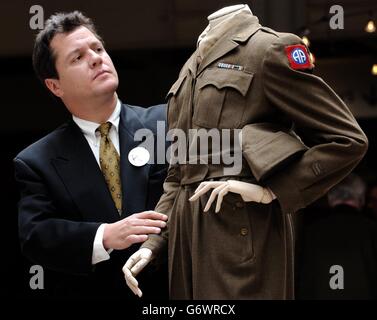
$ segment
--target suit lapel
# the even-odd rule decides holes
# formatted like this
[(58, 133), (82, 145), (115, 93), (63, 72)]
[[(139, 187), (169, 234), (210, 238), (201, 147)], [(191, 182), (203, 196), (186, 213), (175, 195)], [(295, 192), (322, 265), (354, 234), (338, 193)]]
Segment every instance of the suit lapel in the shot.
[(85, 138), (76, 124), (71, 120), (66, 129), (65, 133), (67, 138), (62, 141), (60, 147), (60, 156), (52, 159), (52, 163), (75, 203), (83, 216), (85, 221), (102, 222), (113, 222), (119, 220), (119, 215), (114, 204), (102, 173), (94, 156)]
[(129, 162), (128, 157), (129, 152), (140, 144), (140, 141), (134, 141), (134, 135), (137, 130), (145, 128), (134, 110), (126, 105), (122, 105), (122, 108), (120, 118), (119, 132), (121, 171), (122, 193), (122, 204), (123, 208), (122, 216), (126, 216), (146, 210), (145, 209), (148, 187), (148, 181), (150, 165), (149, 164), (139, 167), (134, 166)]

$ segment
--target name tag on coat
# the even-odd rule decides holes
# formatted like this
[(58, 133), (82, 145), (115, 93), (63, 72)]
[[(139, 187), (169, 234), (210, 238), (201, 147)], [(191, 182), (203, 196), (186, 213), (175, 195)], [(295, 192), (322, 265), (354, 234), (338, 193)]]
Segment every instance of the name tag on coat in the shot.
[(227, 63), (220, 62), (217, 66), (218, 68), (229, 69), (241, 71), (245, 68), (244, 67), (240, 65), (231, 64)]

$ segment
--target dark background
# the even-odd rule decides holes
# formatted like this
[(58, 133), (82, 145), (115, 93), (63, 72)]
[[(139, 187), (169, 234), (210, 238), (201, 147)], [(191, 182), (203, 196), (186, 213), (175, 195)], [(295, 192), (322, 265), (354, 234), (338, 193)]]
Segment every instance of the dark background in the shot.
[[(15, 184), (12, 160), (19, 151), (60, 125), (70, 116), (62, 104), (52, 98), (34, 76), (31, 64), (31, 55), (34, 37), (37, 32), (29, 27), (29, 21), (32, 16), (29, 12), (30, 7), (37, 4), (43, 6), (45, 19), (54, 12), (80, 10), (93, 19), (104, 40), (118, 72), (120, 80), (118, 95), (122, 101), (131, 104), (146, 106), (164, 102), (166, 93), (176, 78), (181, 67), (195, 49), (197, 37), (206, 26), (208, 15), (225, 6), (239, 3), (238, 1), (196, 0), (114, 1), (89, 2), (81, 0), (51, 3), (51, 1), (7, 1), (0, 2), (0, 67), (1, 115), (0, 133), (2, 144), (0, 162), (2, 182), (1, 186), (1, 273), (2, 279), (1, 294), (8, 297), (33, 297), (44, 294), (33, 292), (29, 287), (29, 269), (31, 264), (22, 257), (18, 243), (17, 226), (17, 210), (18, 192)], [(292, 32), (301, 36), (305, 28), (309, 29), (310, 48), (316, 59), (316, 74), (324, 78), (347, 103), (370, 139), (369, 152), (356, 170), (368, 183), (377, 177), (376, 158), (377, 76), (371, 75), (371, 67), (377, 60), (377, 35), (365, 33), (363, 29), (372, 12), (377, 21), (377, 4), (375, 0), (350, 0), (344, 1), (306, 0), (255, 0), (246, 2), (263, 25), (282, 31)], [(326, 17), (332, 4), (342, 5), (345, 13), (345, 30), (331, 30)]]

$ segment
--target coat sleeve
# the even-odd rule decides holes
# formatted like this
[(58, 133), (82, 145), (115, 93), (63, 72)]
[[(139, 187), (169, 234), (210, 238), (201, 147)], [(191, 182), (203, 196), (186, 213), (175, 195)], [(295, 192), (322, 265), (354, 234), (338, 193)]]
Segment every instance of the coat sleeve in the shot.
[[(175, 200), (176, 200), (181, 181), (179, 164), (170, 164), (167, 172), (167, 176), (163, 184), (163, 193), (156, 206), (155, 211), (165, 214), (168, 216), (167, 226), (159, 235), (153, 234), (148, 235), (148, 240), (141, 245), (141, 248), (147, 248), (151, 249), (155, 256), (160, 253), (166, 248), (168, 240), (171, 214), (173, 209)], [(169, 100), (166, 111), (169, 130), (175, 129), (177, 126), (177, 113), (171, 111), (170, 100)], [(167, 96), (171, 98), (171, 95), (175, 96), (186, 76), (182, 76), (182, 70), (186, 68), (184, 66), (181, 71), (177, 81), (171, 87)], [(170, 143), (165, 146), (169, 149)], [(173, 152), (171, 148), (169, 152)]]
[(286, 51), (287, 46), (298, 45), (303, 45), (298, 37), (288, 34), (281, 37), (270, 46), (265, 55), (262, 66), (263, 88), (266, 98), (273, 107), (278, 109), (293, 122), (297, 131), (304, 142), (309, 148), (298, 158), (283, 169), (276, 172), (265, 181), (266, 185), (275, 193), (283, 212), (288, 213), (294, 212), (308, 205), (322, 196), (334, 185), (344, 178), (359, 162), (367, 151), (368, 141), (349, 109), (329, 86), (320, 78), (305, 70), (292, 68)]
[(91, 265), (94, 238), (100, 224), (86, 222), (72, 221), (59, 218), (59, 214), (50, 196), (42, 177), (25, 162), (19, 158), (14, 159), (15, 171), (15, 177), (19, 187), (21, 195), (18, 207), (19, 215), (19, 237), (23, 254), (35, 263), (39, 264), (56, 271), (73, 274), (89, 274), (92, 270), (92, 263)]
[(154, 211), (165, 214), (169, 217), (166, 228), (158, 235), (150, 234), (147, 241), (142, 244), (141, 248), (147, 248), (151, 249), (156, 256), (167, 244), (168, 237), (169, 233), (169, 222), (175, 199), (176, 199), (180, 182), (179, 171), (179, 167), (176, 163), (175, 165), (169, 165), (168, 173), (163, 185), (164, 192), (159, 201)]

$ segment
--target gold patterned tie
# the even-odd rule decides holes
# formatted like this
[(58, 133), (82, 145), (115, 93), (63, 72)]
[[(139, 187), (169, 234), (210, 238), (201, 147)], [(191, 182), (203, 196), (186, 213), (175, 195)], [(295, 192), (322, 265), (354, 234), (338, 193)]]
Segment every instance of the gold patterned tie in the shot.
[(121, 215), (122, 203), (121, 179), (120, 177), (120, 157), (111, 140), (110, 141), (109, 132), (112, 124), (109, 121), (100, 125), (97, 129), (101, 133), (100, 148), (100, 165), (107, 184), (113, 200), (118, 211)]

